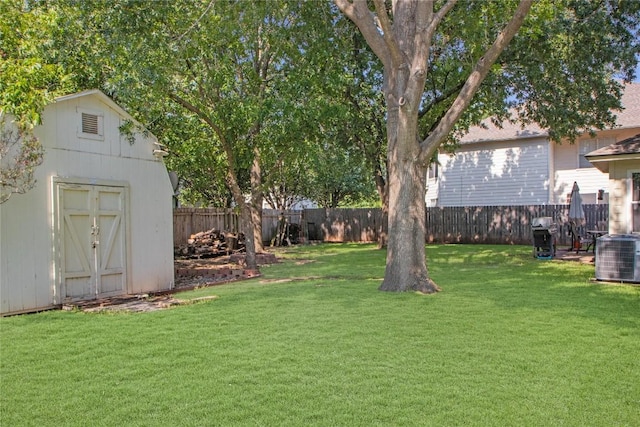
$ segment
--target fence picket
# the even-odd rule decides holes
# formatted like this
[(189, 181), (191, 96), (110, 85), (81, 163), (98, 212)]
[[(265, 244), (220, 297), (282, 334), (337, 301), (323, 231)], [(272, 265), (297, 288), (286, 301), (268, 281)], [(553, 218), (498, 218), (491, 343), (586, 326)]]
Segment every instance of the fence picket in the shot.
[[(571, 242), (568, 233), (568, 205), (534, 205), (526, 206), (429, 207), (426, 211), (426, 243), (480, 243), (503, 244), (531, 244), (531, 223), (533, 218), (547, 216), (553, 218), (558, 227), (557, 241), (559, 245), (567, 245)], [(291, 211), (284, 211), (269, 209), (263, 209), (263, 228), (262, 239), (267, 244), (275, 235), (281, 215), (290, 223), (300, 224), (305, 240), (318, 240), (328, 242), (376, 242), (381, 232), (386, 232), (386, 225), (380, 208), (360, 208), (356, 209), (311, 209)], [(240, 228), (239, 214), (231, 209), (209, 208), (176, 208), (174, 212), (174, 242), (176, 246), (186, 243), (191, 234), (215, 228), (222, 231), (237, 232)], [(608, 222), (608, 204), (589, 204), (583, 205), (586, 219), (583, 229), (594, 229), (602, 222)]]

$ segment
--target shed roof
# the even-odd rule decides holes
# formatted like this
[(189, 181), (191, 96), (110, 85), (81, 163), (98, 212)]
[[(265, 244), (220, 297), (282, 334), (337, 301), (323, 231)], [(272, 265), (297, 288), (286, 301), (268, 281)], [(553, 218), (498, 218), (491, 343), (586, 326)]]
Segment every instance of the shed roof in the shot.
[[(487, 118), (481, 122), (481, 126), (474, 126), (470, 128), (468, 133), (461, 138), (460, 142), (464, 144), (493, 141), (502, 141), (517, 140), (538, 137), (547, 137), (549, 134), (548, 130), (542, 128), (536, 124), (523, 125), (521, 122), (505, 122), (499, 127), (492, 122), (492, 118)], [(624, 89), (621, 100), (622, 110), (614, 112), (616, 117), (616, 123), (618, 128), (625, 128), (640, 127), (640, 83), (629, 83), (624, 85)], [(512, 114), (515, 116), (515, 109)]]
[[(107, 95), (98, 89), (91, 89), (55, 98), (56, 103), (87, 96), (94, 96), (98, 98), (105, 104), (115, 111), (125, 119), (135, 124), (135, 126), (148, 132), (145, 126), (133, 117)], [(156, 139), (155, 135), (152, 135), (152, 139)]]
[(108, 96), (101, 91), (97, 89), (92, 89), (62, 96), (55, 98), (55, 102), (62, 102), (86, 96), (95, 96), (99, 98), (103, 102), (123, 116), (129, 120), (135, 121), (135, 119), (121, 107), (116, 103)]

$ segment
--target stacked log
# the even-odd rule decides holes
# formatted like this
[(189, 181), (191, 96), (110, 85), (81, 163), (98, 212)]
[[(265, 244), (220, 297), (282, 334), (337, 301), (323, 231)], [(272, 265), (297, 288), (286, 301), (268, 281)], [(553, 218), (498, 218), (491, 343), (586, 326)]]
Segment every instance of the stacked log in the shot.
[(211, 230), (199, 232), (190, 236), (186, 245), (177, 246), (174, 251), (175, 256), (179, 257), (194, 258), (208, 258), (232, 254), (233, 253), (245, 251), (244, 236), (242, 233), (237, 233), (223, 232), (212, 228)]

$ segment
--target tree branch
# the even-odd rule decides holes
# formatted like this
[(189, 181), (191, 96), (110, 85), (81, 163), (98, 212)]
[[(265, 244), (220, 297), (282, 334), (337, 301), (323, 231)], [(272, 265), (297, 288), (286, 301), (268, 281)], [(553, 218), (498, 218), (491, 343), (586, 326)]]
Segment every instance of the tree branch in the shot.
[(212, 128), (221, 141), (223, 146), (227, 146), (225, 136), (220, 127), (201, 109), (175, 93), (172, 92), (168, 94), (169, 98), (175, 102), (189, 111), (195, 114), (208, 125)]
[(493, 65), (501, 53), (506, 47), (515, 35), (521, 26), (532, 5), (533, 0), (521, 0), (513, 16), (503, 30), (499, 33), (491, 47), (486, 51), (484, 56), (479, 59), (460, 92), (443, 118), (425, 140), (421, 142), (420, 162), (427, 162), (435, 150), (446, 137), (469, 104)]
[(424, 89), (424, 84), (426, 79), (428, 59), (434, 33), (441, 21), (452, 8), (456, 4), (457, 0), (449, 0), (436, 14), (433, 13), (433, 1), (418, 1), (416, 8), (416, 31), (414, 41), (414, 54), (411, 65), (411, 75), (406, 90), (405, 98), (409, 99), (411, 103), (418, 105), (421, 94)]
[(454, 7), (458, 0), (448, 0), (446, 4), (438, 11), (428, 24), (426, 31), (429, 38), (431, 38), (435, 32), (438, 26), (449, 11)]
[(384, 0), (374, 0), (374, 4), (380, 27), (382, 31), (382, 36), (391, 58), (394, 67), (398, 67), (405, 62), (403, 53), (398, 45), (396, 40), (393, 36), (392, 31), (392, 25), (387, 12)]
[(386, 48), (386, 44), (375, 22), (374, 16), (368, 8), (366, 0), (334, 0), (334, 2), (341, 11), (346, 16), (357, 26), (374, 53), (380, 60), (384, 67), (391, 67), (392, 63), (390, 55)]

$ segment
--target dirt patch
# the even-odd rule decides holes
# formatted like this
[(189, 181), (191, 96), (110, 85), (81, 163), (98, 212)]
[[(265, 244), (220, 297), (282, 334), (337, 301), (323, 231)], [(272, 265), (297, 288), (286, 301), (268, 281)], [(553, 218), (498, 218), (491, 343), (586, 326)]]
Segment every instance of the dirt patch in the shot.
[[(174, 293), (187, 290), (218, 285), (262, 276), (258, 270), (248, 269), (243, 266), (244, 254), (234, 254), (230, 256), (223, 256), (212, 258), (175, 259), (174, 263), (175, 273), (174, 271), (175, 285), (173, 290), (151, 294), (129, 295), (72, 303), (63, 305), (63, 310), (79, 310), (87, 312), (116, 312), (120, 311), (133, 312), (146, 312), (164, 309), (180, 305), (198, 303), (217, 299), (217, 296), (211, 296), (186, 300), (175, 298)], [(278, 261), (274, 254), (267, 253), (257, 255), (258, 265), (277, 263)]]
[[(244, 267), (244, 254), (231, 254), (233, 255), (213, 258), (193, 259), (178, 259), (174, 261), (175, 271), (175, 282), (176, 288), (181, 288), (226, 283), (230, 281), (241, 280), (260, 276), (260, 271)], [(277, 263), (278, 261), (274, 254), (268, 253), (257, 254), (256, 258), (258, 265), (263, 265)]]
[(145, 295), (139, 295), (131, 297), (112, 298), (76, 304), (63, 305), (63, 310), (73, 311), (78, 310), (95, 313), (102, 312), (149, 312), (169, 308), (174, 306), (192, 304), (200, 302), (215, 300), (219, 297), (214, 295), (186, 300), (176, 298), (171, 295), (157, 295), (153, 296)]

